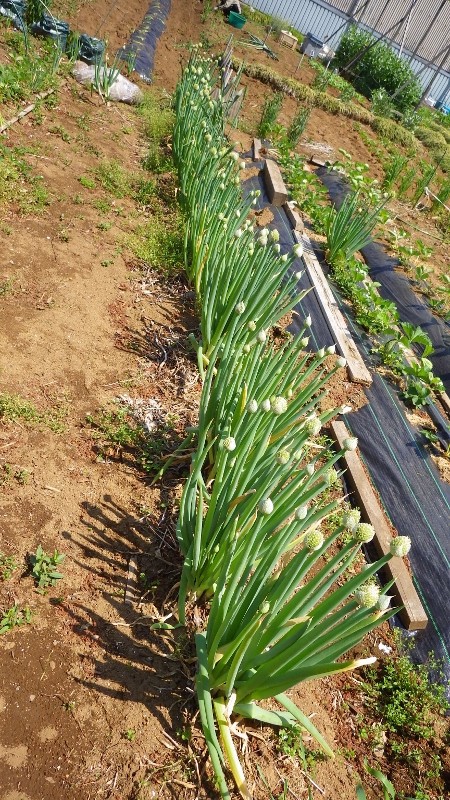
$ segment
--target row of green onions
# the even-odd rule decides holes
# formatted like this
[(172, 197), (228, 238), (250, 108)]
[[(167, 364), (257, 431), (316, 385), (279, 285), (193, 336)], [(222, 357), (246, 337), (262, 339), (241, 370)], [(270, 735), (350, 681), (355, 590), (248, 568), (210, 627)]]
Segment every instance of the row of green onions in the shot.
[[(226, 112), (224, 108), (219, 67), (194, 50), (177, 88), (175, 104), (174, 157), (178, 169), (181, 201), (186, 215), (185, 266), (197, 293), (201, 322), (201, 341), (195, 343), (203, 383), (195, 450), (181, 500), (177, 534), (184, 561), (179, 597), (180, 624), (186, 624), (186, 608), (202, 602), (208, 619), (205, 629), (196, 632), (198, 662), (197, 689), (201, 722), (222, 798), (230, 798), (226, 772), (230, 771), (243, 799), (251, 796), (232, 736), (233, 718), (248, 718), (276, 726), (302, 725), (331, 757), (333, 753), (315, 726), (284, 693), (302, 681), (349, 670), (368, 661), (339, 660), (370, 631), (397, 611), (390, 607), (389, 584), (379, 588), (375, 575), (392, 556), (405, 556), (410, 544), (406, 536), (393, 539), (391, 553), (355, 575), (353, 564), (362, 546), (374, 537), (373, 527), (361, 522), (358, 510), (339, 515), (339, 500), (331, 499), (329, 489), (340, 477), (334, 466), (346, 451), (356, 448), (358, 442), (349, 436), (342, 451), (330, 456), (318, 439), (322, 427), (344, 408), (319, 412), (329, 376), (346, 364), (338, 357), (332, 370), (327, 366), (334, 347), (304, 356), (310, 319), (305, 320), (299, 337), (276, 346), (271, 342), (270, 329), (301, 300), (294, 262), (301, 254), (299, 246), (289, 255), (281, 255), (276, 232), (254, 231), (248, 215), (256, 195), (241, 199), (239, 157), (232, 151), (224, 135)], [(331, 517), (340, 522), (327, 534)], [(271, 700), (270, 710), (259, 703)]]

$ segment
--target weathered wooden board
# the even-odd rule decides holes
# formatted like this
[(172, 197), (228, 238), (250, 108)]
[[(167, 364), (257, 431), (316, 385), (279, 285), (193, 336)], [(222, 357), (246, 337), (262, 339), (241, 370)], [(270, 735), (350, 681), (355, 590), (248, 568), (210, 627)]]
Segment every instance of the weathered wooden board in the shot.
[[(357, 451), (347, 451), (344, 457), (346, 468), (346, 480), (354, 493), (356, 502), (360, 509), (363, 520), (372, 524), (376, 532), (374, 543), (380, 557), (389, 553), (390, 543), (392, 539), (392, 533), (386, 515), (366, 473), (360, 457)], [(390, 591), (394, 594), (396, 601), (404, 607), (399, 613), (400, 619), (407, 630), (418, 630), (423, 629), (427, 626), (428, 618), (413, 583), (412, 578), (403, 560), (394, 556), (384, 568), (389, 579), (395, 579), (395, 584)], [(343, 441), (350, 435), (344, 421), (332, 421), (331, 426), (332, 435), (339, 447), (343, 447)]]

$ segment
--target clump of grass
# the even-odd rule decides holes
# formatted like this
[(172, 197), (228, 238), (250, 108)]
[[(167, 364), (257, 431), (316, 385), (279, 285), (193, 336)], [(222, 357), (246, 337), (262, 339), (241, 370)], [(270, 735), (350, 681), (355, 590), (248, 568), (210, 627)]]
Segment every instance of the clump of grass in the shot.
[(112, 160), (104, 159), (94, 170), (95, 176), (105, 191), (117, 198), (122, 198), (126, 196), (130, 193), (132, 184), (132, 177), (122, 166), (119, 162), (113, 159)]
[(30, 165), (26, 162), (20, 149), (16, 147), (8, 147), (0, 142), (0, 207), (6, 208), (14, 206), (21, 214), (40, 214), (49, 203), (49, 194), (42, 178), (33, 174)]
[(67, 414), (67, 409), (62, 405), (45, 412), (40, 412), (33, 404), (19, 396), (5, 393), (0, 393), (0, 419), (9, 422), (15, 422), (20, 420), (31, 425), (45, 426), (56, 433), (62, 433), (64, 430), (64, 419)]
[(128, 241), (128, 245), (137, 257), (165, 275), (174, 275), (180, 273), (184, 267), (184, 236), (181, 217), (178, 213), (168, 225), (168, 220), (155, 217), (147, 224), (138, 227)]
[(169, 170), (172, 166), (172, 161), (167, 146), (173, 130), (174, 117), (170, 105), (170, 98), (161, 96), (153, 90), (149, 90), (144, 95), (144, 99), (138, 109), (143, 125), (143, 132), (148, 142), (148, 151), (143, 160), (143, 167), (151, 172), (159, 173)]

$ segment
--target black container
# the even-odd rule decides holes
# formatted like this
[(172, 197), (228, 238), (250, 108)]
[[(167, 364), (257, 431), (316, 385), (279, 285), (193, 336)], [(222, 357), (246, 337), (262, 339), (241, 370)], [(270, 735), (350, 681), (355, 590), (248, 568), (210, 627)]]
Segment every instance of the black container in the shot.
[(50, 38), (56, 42), (62, 51), (66, 50), (67, 41), (70, 31), (69, 24), (46, 14), (44, 14), (40, 20), (31, 25), (31, 31), (34, 35)]
[(101, 63), (105, 49), (105, 41), (97, 38), (91, 37), (86, 34), (81, 34), (79, 38), (79, 44), (78, 59), (90, 65)]

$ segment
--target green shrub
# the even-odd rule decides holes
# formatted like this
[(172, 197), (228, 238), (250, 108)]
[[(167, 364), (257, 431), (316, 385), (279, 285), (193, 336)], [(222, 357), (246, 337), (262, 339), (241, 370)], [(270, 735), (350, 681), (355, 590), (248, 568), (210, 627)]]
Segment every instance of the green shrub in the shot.
[[(421, 86), (410, 66), (395, 54), (391, 47), (383, 43), (378, 43), (365, 52), (349, 69), (347, 76), (359, 92), (370, 98), (373, 92), (379, 89), (385, 89), (388, 94), (392, 95), (402, 86), (404, 87), (393, 100), (394, 106), (402, 112), (414, 106), (419, 102), (421, 95)], [(375, 41), (375, 37), (355, 26), (351, 26), (342, 37), (337, 50), (334, 62), (339, 68), (343, 69), (366, 47)]]

